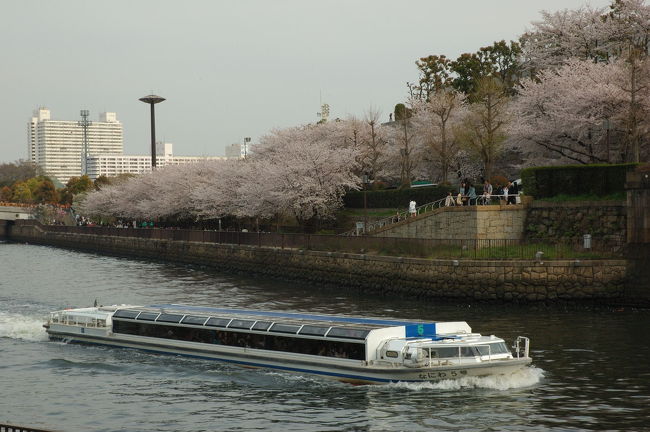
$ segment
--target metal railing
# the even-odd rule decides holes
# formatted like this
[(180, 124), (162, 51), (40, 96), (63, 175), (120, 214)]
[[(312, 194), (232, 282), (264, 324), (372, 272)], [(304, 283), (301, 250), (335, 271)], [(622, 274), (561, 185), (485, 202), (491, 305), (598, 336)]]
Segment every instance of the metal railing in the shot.
[[(366, 236), (353, 236), (224, 231), (213, 231), (178, 229), (87, 227), (46, 225), (41, 228), (46, 231), (55, 232), (167, 240), (280, 248), (376, 255), (445, 259), (528, 259), (540, 261), (554, 259), (592, 259), (620, 257), (625, 243), (624, 239), (614, 236), (598, 238), (591, 237), (587, 248), (583, 237), (554, 241), (542, 238), (517, 240), (505, 239), (434, 239)], [(32, 221), (20, 221), (24, 223), (37, 223)]]
[(444, 198), (416, 207), (414, 215), (407, 210), (402, 212), (398, 211), (395, 215), (384, 218), (373, 222), (369, 222), (365, 229), (360, 232), (356, 229), (342, 233), (343, 236), (354, 236), (362, 234), (366, 234), (389, 225), (394, 224), (414, 216), (425, 213), (444, 206), (444, 203), (447, 198)]
[(519, 195), (487, 195), (483, 194), (472, 198), (462, 195), (451, 195), (429, 203), (416, 207), (415, 212), (410, 212), (409, 210), (399, 211), (394, 215), (376, 221), (368, 222), (365, 229), (353, 229), (340, 234), (344, 236), (355, 236), (369, 234), (377, 230), (385, 227), (434, 210), (439, 208), (461, 206), (488, 205), (499, 202), (507, 202), (508, 198), (515, 197)]
[(516, 339), (514, 344), (512, 348), (515, 352), (517, 358), (529, 358), (529, 352), (530, 338), (522, 336), (518, 336)]

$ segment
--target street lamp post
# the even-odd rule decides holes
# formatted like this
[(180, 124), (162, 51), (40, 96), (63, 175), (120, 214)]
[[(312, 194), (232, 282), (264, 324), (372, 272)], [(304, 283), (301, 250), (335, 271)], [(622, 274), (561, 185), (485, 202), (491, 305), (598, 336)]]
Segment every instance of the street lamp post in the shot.
[(155, 169), (156, 165), (156, 155), (155, 132), (155, 116), (154, 105), (161, 102), (165, 101), (165, 98), (151, 94), (151, 95), (146, 96), (139, 99), (141, 101), (150, 104), (151, 122), (151, 157), (152, 169)]

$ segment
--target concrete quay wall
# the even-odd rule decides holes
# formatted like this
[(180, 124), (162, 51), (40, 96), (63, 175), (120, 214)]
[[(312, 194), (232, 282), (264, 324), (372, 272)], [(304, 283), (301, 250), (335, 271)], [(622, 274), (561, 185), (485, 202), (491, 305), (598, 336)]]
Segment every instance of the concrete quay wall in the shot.
[(486, 206), (478, 205), (479, 206), (443, 207), (405, 220), (372, 232), (372, 235), (387, 237), (430, 238), (434, 239), (473, 238), (482, 240), (487, 239), (500, 239), (517, 240), (522, 238), (527, 214), (526, 205), (490, 205)]
[(49, 232), (36, 225), (29, 224), (12, 226), (11, 239), (15, 241), (50, 245), (103, 253), (209, 266), (216, 269), (262, 275), (288, 280), (305, 281), (351, 288), (387, 296), (438, 299), (514, 301), (531, 302), (565, 300), (591, 300), (611, 304), (640, 304), (626, 298), (625, 282), (628, 264), (625, 260), (537, 261), (436, 260), (300, 250), (194, 242), (69, 233)]

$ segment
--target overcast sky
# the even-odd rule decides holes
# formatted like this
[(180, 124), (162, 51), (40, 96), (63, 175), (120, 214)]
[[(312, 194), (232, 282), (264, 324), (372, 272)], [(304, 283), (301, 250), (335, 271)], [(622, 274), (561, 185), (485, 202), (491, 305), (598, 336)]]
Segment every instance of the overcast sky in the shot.
[(578, 7), (587, 3), (596, 6), (607, 6), (608, 0), (467, 0), (445, 1), (352, 0), (328, 1), (293, 0), (173, 1), (150, 0), (72, 1), (20, 1), (3, 1), (0, 16), (0, 163), (26, 158), (27, 124), (33, 110), (42, 105), (50, 109), (54, 120), (79, 120), (79, 109), (90, 109), (92, 121), (103, 111), (114, 111), (123, 125), (125, 154), (147, 154), (149, 150), (149, 108), (137, 99), (152, 92), (168, 99), (156, 107), (157, 139), (173, 143), (175, 155), (223, 155), (225, 146), (251, 136), (253, 142), (273, 128), (292, 126), (318, 121), (320, 101), (330, 104), (331, 117), (361, 116), (371, 106), (380, 110), (385, 121), (395, 105), (407, 97), (406, 81), (417, 80), (416, 59), (432, 54), (444, 54), (454, 59), (463, 52), (473, 52), (495, 41), (516, 39), (539, 15), (539, 11)]

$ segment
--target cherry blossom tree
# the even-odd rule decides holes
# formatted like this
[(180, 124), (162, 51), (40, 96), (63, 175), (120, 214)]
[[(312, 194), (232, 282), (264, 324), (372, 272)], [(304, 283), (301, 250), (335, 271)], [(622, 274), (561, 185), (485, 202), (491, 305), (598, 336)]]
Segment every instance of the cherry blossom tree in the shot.
[(207, 161), (194, 164), (163, 167), (152, 172), (109, 185), (90, 193), (80, 205), (80, 210), (89, 215), (139, 219), (214, 219), (228, 216), (238, 218), (269, 219), (278, 215), (290, 213), (302, 222), (331, 217), (342, 202), (341, 197), (347, 190), (358, 188), (359, 179), (356, 173), (359, 144), (354, 142), (359, 133), (350, 123), (342, 121), (277, 130), (262, 138), (250, 158), (243, 160)]
[(604, 14), (604, 9), (585, 6), (575, 10), (564, 10), (553, 12), (541, 11), (542, 19), (532, 23), (532, 29), (522, 35), (520, 39), (526, 67), (533, 72), (562, 65), (567, 59), (574, 58), (585, 60), (589, 59), (593, 60), (602, 58), (606, 54), (602, 52), (601, 41), (606, 38), (606, 29), (601, 18)]
[(606, 30), (603, 39), (603, 44), (607, 53), (615, 58), (619, 58), (628, 57), (630, 50), (636, 51), (642, 57), (646, 57), (650, 51), (650, 6), (646, 5), (644, 0), (614, 0), (609, 7), (609, 9), (602, 18)]
[(349, 140), (343, 139), (345, 122), (318, 124), (273, 131), (260, 139), (260, 143), (254, 149), (254, 156), (264, 167), (268, 182), (271, 186), (269, 196), (277, 209), (290, 212), (300, 221), (304, 223), (311, 220), (331, 218), (342, 203), (342, 196), (348, 189), (359, 189), (359, 178), (355, 173), (357, 166), (358, 149)]
[(527, 69), (534, 74), (540, 70), (559, 67), (570, 59), (591, 60), (595, 62), (608, 62), (625, 56), (631, 47), (647, 55), (650, 47), (650, 6), (646, 5), (644, 0), (614, 0), (608, 8), (594, 8), (586, 6), (573, 10), (563, 10), (554, 12), (542, 11), (542, 19), (532, 23), (532, 28), (521, 36), (520, 40)]
[[(629, 67), (625, 62), (597, 63), (590, 61), (571, 60), (556, 70), (547, 70), (540, 72), (536, 80), (523, 80), (519, 96), (514, 104), (513, 111), (516, 115), (511, 132), (523, 145), (529, 154), (542, 151), (553, 154), (561, 160), (576, 163), (621, 162), (629, 160), (634, 141), (647, 133), (646, 121), (641, 122), (641, 113), (648, 113), (648, 99), (647, 84), (642, 87), (636, 84), (637, 91), (632, 93), (628, 85)], [(636, 103), (632, 104), (632, 95), (637, 96)], [(649, 74), (645, 72), (646, 81)]]
[(77, 204), (77, 210), (81, 213), (88, 216), (103, 217), (112, 217), (126, 210), (121, 208), (124, 204), (122, 199), (126, 190), (123, 184), (117, 182), (109, 185), (105, 185), (101, 190), (90, 192), (86, 195)]

